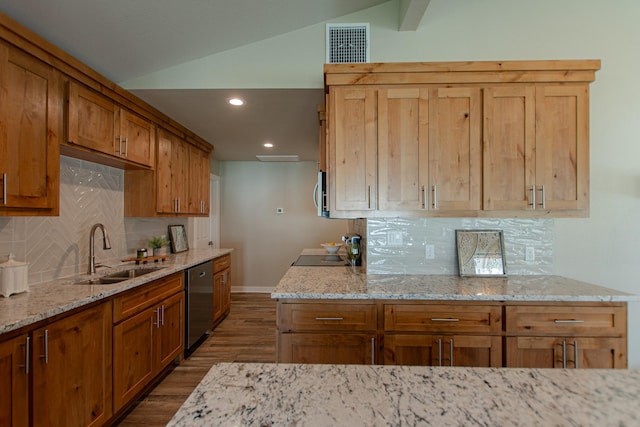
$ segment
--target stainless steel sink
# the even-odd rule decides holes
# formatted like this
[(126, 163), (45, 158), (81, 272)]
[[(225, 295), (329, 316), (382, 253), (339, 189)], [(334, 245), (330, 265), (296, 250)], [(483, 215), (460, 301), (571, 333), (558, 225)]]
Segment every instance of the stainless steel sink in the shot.
[(166, 267), (147, 267), (145, 268), (133, 268), (113, 273), (100, 277), (76, 282), (76, 284), (112, 284), (117, 283), (135, 278), (161, 270)]

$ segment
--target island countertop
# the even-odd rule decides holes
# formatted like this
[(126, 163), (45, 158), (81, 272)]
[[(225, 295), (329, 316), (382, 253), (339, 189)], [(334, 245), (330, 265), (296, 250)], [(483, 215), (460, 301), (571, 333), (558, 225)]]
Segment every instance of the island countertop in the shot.
[(527, 275), (500, 277), (462, 277), (450, 275), (419, 275), (367, 274), (364, 267), (317, 267), (291, 266), (270, 294), (273, 299), (374, 299), (378, 300), (393, 299), (424, 300), (516, 301), (523, 302), (548, 301), (571, 302), (616, 302), (639, 301), (640, 296), (560, 276), (550, 275)]
[(116, 272), (120, 270), (132, 267), (132, 263), (123, 264), (93, 275), (81, 274), (52, 281), (31, 285), (28, 292), (0, 298), (0, 334), (10, 332), (56, 315), (106, 298), (201, 263), (230, 253), (233, 249), (191, 249), (185, 252), (169, 255), (166, 261), (144, 265), (164, 267), (158, 271), (136, 278), (113, 284), (75, 284), (81, 281)]
[(508, 425), (537, 426), (556, 425), (589, 426), (639, 425), (640, 418), (640, 370), (589, 370), (422, 367), (366, 365), (248, 364), (215, 364), (171, 420), (168, 426), (205, 426), (224, 425), (261, 426), (266, 425), (297, 426), (460, 425)]

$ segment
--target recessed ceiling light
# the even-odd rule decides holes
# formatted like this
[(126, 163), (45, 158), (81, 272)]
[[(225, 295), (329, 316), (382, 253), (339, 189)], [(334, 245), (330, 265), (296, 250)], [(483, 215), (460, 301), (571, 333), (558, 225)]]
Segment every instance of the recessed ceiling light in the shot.
[(234, 106), (240, 106), (244, 105), (244, 100), (243, 100), (239, 98), (230, 98), (229, 100), (228, 98), (228, 103)]
[(274, 146), (273, 143), (267, 142), (268, 143), (264, 143), (263, 146), (263, 147), (268, 148), (272, 148)]

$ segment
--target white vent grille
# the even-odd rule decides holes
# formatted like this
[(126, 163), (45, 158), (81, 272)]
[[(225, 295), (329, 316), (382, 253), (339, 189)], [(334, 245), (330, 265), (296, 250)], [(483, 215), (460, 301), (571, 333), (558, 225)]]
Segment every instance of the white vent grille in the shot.
[(363, 23), (361, 24), (327, 24), (326, 29), (326, 39), (327, 63), (362, 63), (369, 62), (369, 23)]

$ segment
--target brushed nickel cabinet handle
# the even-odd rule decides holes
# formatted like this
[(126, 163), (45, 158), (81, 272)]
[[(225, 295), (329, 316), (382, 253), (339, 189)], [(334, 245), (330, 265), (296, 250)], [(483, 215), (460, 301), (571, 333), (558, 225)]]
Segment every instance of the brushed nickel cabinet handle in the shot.
[(427, 199), (427, 193), (426, 186), (423, 185), (422, 188), (422, 197), (423, 201), (422, 204), (422, 208), (427, 209), (428, 202)]
[(529, 203), (529, 207), (530, 205), (534, 210), (536, 207), (536, 189), (534, 185), (532, 185), (530, 189), (531, 195), (531, 203)]
[(453, 339), (450, 339), (449, 342), (450, 350), (449, 348), (450, 358), (450, 366), (453, 367)]
[(372, 200), (371, 189), (371, 185), (368, 185), (368, 209), (371, 209), (372, 207)]
[(541, 190), (540, 188), (541, 193), (542, 201), (540, 204), (540, 205), (542, 209), (546, 209), (546, 197), (545, 186), (543, 185), (541, 185)]
[(341, 317), (340, 317), (316, 317), (315, 320), (318, 321), (341, 321), (345, 319)]
[(25, 373), (27, 376), (30, 372), (29, 364), (30, 356), (30, 337), (27, 336), (25, 340), (25, 344), (21, 344), (25, 347), (25, 358), (24, 365), (20, 365), (20, 367), (25, 369)]
[(161, 307), (161, 325), (164, 326), (165, 324), (165, 308), (164, 303)]
[(5, 173), (3, 173), (3, 204), (6, 205), (7, 203), (7, 174)]
[(577, 341), (574, 340), (573, 347), (574, 345), (574, 366), (577, 370), (579, 367), (579, 362), (578, 355), (579, 351), (578, 349), (578, 345)]
[(126, 137), (125, 140), (125, 149), (124, 156), (125, 158), (128, 157), (128, 137)]
[(374, 365), (375, 363), (375, 338), (371, 338), (371, 365)]
[(459, 319), (457, 318), (431, 318), (430, 320), (434, 322), (459, 322)]
[(563, 352), (562, 356), (563, 368), (565, 368), (565, 370), (567, 366), (566, 349), (566, 342), (567, 341), (563, 340), (562, 347), (562, 352)]
[(158, 330), (159, 326), (160, 328), (160, 308), (158, 308), (154, 310), (155, 316), (156, 314), (156, 319), (154, 324)]
[(584, 320), (576, 319), (556, 319), (555, 318), (554, 323), (561, 324), (571, 324), (582, 323), (586, 322)]
[(48, 347), (49, 343), (48, 330), (45, 330), (44, 333), (43, 337), (44, 351), (44, 355), (40, 355), (40, 358), (44, 359), (45, 364), (48, 364), (49, 360), (49, 356)]
[(437, 209), (438, 208), (437, 201), (437, 185), (435, 184), (434, 183), (432, 191), (433, 193), (433, 204), (432, 202), (433, 209)]

